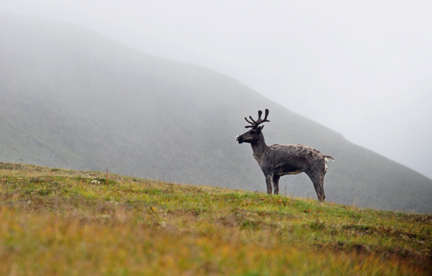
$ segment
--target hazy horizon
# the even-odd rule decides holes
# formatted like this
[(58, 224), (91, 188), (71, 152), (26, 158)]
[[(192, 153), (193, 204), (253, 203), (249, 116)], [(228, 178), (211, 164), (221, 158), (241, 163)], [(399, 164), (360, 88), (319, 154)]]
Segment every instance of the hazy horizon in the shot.
[[(0, 0), (0, 10), (69, 22), (94, 30), (123, 43), (147, 53), (170, 59), (204, 66), (220, 72), (239, 81), (286, 108), (335, 130), (351, 141), (418, 171), (432, 179), (432, 171), (427, 167), (432, 161), (432, 124), (428, 121), (432, 114), (432, 110), (429, 106), (432, 101), (432, 3), (421, 1), (410, 3), (400, 1), (348, 3), (340, 1), (321, 2), (265, 1), (212, 1), (208, 2), (190, 1), (129, 1), (125, 2), (81, 1), (16, 1)], [(290, 141), (277, 141), (281, 143), (290, 143)]]

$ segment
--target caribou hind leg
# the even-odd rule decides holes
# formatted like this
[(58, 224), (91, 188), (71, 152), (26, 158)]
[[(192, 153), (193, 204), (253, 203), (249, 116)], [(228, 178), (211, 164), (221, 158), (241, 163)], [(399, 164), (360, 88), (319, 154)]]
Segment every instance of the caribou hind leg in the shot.
[(325, 200), (325, 196), (323, 184), (324, 184), (324, 175), (323, 173), (311, 172), (312, 173), (307, 173), (313, 184), (319, 201), (322, 202)]

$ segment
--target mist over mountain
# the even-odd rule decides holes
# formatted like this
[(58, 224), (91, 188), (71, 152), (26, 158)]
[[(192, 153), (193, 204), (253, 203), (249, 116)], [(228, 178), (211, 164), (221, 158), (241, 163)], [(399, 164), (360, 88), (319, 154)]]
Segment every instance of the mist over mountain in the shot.
[[(66, 168), (98, 170), (103, 171), (108, 167), (110, 172), (183, 183), (198, 183), (225, 187), (265, 191), (264, 177), (252, 156), (250, 146), (245, 144), (239, 145), (234, 141), (235, 136), (245, 132), (245, 116), (257, 117), (257, 110), (268, 108), (270, 123), (266, 123), (264, 133), (267, 144), (306, 144), (334, 157), (336, 161), (330, 163), (324, 186), (327, 200), (345, 204), (376, 208), (432, 213), (432, 180), (414, 171), (348, 141), (338, 133), (288, 110), (257, 93), (234, 79), (207, 68), (161, 59), (130, 48), (87, 29), (59, 22), (0, 13), (0, 97), (2, 105), (0, 111), (0, 160)], [(289, 195), (316, 198), (314, 187), (305, 174), (280, 178), (280, 191)]]

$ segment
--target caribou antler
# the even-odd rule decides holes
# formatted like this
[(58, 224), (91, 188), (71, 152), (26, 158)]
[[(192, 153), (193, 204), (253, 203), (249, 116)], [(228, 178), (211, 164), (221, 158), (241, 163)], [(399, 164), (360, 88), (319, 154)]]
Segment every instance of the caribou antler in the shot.
[(261, 119), (262, 113), (262, 112), (260, 109), (258, 112), (258, 119), (256, 122), (250, 115), (249, 117), (251, 121), (249, 121), (245, 116), (245, 120), (251, 125), (245, 126), (245, 128), (255, 128), (259, 125), (264, 122), (271, 122), (267, 119), (269, 112), (269, 110), (267, 109), (265, 109), (265, 115), (264, 119)]

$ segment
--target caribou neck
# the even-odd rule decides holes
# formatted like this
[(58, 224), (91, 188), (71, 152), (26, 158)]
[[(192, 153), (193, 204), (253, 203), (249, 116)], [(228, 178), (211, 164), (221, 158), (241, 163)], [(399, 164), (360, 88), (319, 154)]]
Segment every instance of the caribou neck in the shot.
[(265, 151), (267, 150), (268, 146), (266, 145), (264, 137), (262, 133), (261, 133), (256, 141), (252, 142), (251, 144), (254, 158), (260, 163), (260, 161)]

